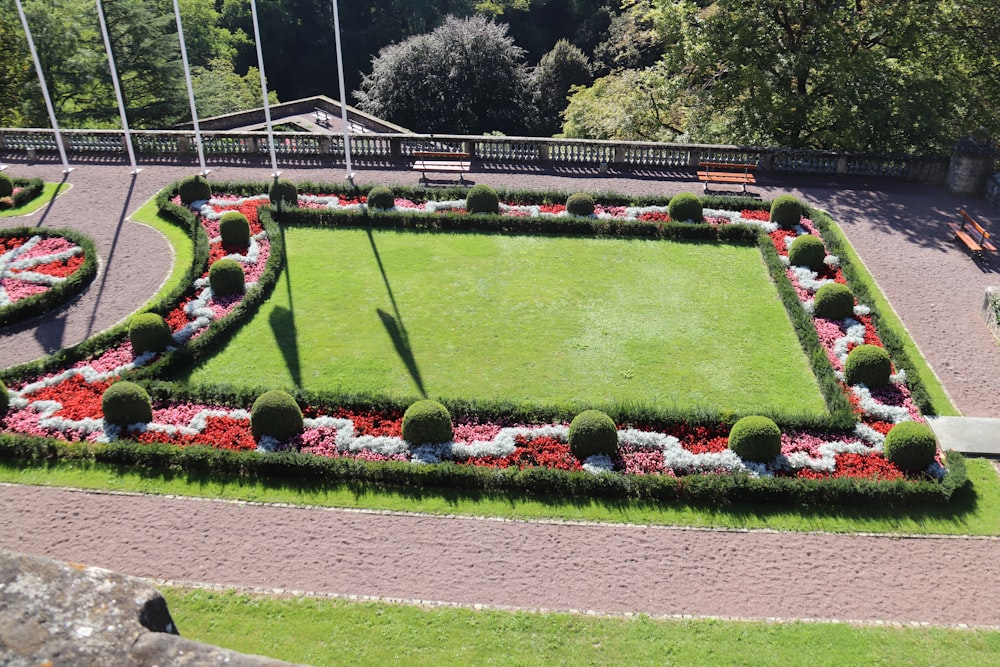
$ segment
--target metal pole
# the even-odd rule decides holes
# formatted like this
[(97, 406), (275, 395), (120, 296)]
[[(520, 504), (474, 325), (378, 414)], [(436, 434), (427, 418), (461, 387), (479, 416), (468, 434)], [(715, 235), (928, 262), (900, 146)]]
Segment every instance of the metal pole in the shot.
[(251, 0), (252, 17), (258, 61), (263, 100), (268, 138), (270, 146), (270, 153), (272, 165), (272, 178), (277, 179), (280, 174), (277, 167), (275, 143), (273, 133), (273, 127), (270, 112), (265, 72), (261, 44), (256, 4), (256, 0)]
[(337, 58), (342, 122), (343, 126), (345, 157), (347, 174), (346, 178), (351, 185), (354, 186), (354, 173), (352, 170), (349, 125), (346, 100), (345, 86), (340, 31), (338, 4), (337, 0), (333, 0), (334, 19), (335, 29), (335, 42)]
[(142, 170), (137, 167), (134, 149), (126, 114), (124, 102), (112, 49), (101, 0), (96, 0), (96, 3), (100, 25), (108, 57), (112, 80), (118, 105), (128, 153), (132, 168), (132, 174), (137, 174)]
[(173, 4), (180, 43), (182, 62), (185, 75), (186, 84), (188, 95), (197, 148), (201, 169), (201, 175), (205, 176), (211, 172), (206, 167), (204, 150), (196, 107), (187, 54), (180, 13), (179, 9), (178, 0), (173, 0)]
[(25, 33), (46, 106), (54, 132), (55, 139), (64, 168), (64, 173), (70, 173), (73, 169), (69, 165), (63, 140), (41, 66), (27, 20), (20, 0), (15, 0), (18, 11)]

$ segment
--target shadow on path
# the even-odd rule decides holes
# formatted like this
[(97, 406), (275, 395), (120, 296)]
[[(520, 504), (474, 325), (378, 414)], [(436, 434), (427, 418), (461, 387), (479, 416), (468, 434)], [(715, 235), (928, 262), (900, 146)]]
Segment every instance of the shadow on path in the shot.
[(394, 315), (377, 308), (377, 313), (393, 343), (398, 355), (405, 365), (421, 396), (427, 399), (427, 393), (424, 386), (421, 374), (412, 350), (405, 327), (383, 265), (371, 230), (369, 229), (367, 234), (393, 309)]
[(63, 189), (67, 185), (68, 175), (67, 173), (63, 173), (62, 179), (57, 186), (57, 187), (51, 198), (44, 208), (35, 227), (40, 228), (43, 226), (46, 219), (49, 215), (59, 195), (63, 193)]
[(296, 387), (302, 387), (301, 367), (291, 285), (290, 267), (285, 249), (285, 229), (281, 227), (280, 232), (282, 239), (282, 260), (284, 267), (289, 307), (276, 306), (269, 316), (269, 322), (272, 332)]

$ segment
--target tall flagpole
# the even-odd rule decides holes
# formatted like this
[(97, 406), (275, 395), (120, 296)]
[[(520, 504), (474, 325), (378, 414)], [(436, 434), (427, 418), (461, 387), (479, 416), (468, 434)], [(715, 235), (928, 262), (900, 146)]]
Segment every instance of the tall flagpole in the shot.
[(69, 166), (62, 135), (60, 131), (45, 79), (28, 23), (20, 0), (15, 0), (18, 11), (25, 33), (44, 99), (54, 133), (56, 143), (64, 168), (64, 173), (72, 172), (73, 168)]
[(272, 178), (277, 179), (280, 174), (277, 167), (275, 143), (273, 133), (273, 128), (270, 111), (264, 64), (263, 59), (256, 4), (256, 0), (251, 0), (252, 17), (258, 61), (263, 100), (268, 138), (270, 146), (270, 153), (272, 165)]
[(101, 0), (96, 0), (96, 4), (103, 38), (106, 48), (114, 88), (118, 105), (128, 153), (132, 168), (132, 174), (137, 174), (142, 170), (137, 167), (133, 145), (118, 75), (105, 18)]
[(354, 186), (354, 172), (352, 171), (350, 141), (348, 116), (346, 99), (339, 19), (338, 4), (337, 0), (333, 0), (335, 36), (335, 42), (337, 57), (341, 111), (344, 139), (345, 158), (347, 174), (346, 178), (351, 185)]
[(197, 148), (201, 169), (201, 175), (204, 176), (211, 172), (206, 167), (203, 144), (200, 129), (193, 90), (180, 13), (179, 9), (178, 0), (173, 0), (173, 4), (180, 43), (182, 61), (185, 77)]

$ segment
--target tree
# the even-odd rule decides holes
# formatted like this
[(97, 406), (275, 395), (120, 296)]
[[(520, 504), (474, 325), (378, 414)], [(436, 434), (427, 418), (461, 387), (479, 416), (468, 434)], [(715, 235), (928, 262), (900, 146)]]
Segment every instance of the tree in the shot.
[(492, 131), (514, 133), (523, 130), (530, 110), (530, 83), (522, 49), (514, 45), (505, 26), (493, 23), (481, 17), (462, 19), (449, 16), (442, 25), (431, 33), (419, 35), (382, 49), (372, 63), (372, 72), (363, 78), (361, 89), (354, 94), (363, 110), (419, 132), (474, 134)]
[(563, 38), (556, 43), (552, 50), (544, 55), (531, 74), (531, 83), (534, 105), (537, 112), (537, 120), (534, 128), (535, 134), (546, 136), (558, 133), (562, 125), (561, 114), (568, 104), (567, 98), (572, 86), (588, 86), (592, 80), (590, 64), (584, 53)]
[[(227, 114), (242, 110), (256, 108), (262, 106), (262, 93), (258, 68), (251, 67), (246, 75), (241, 76), (235, 72), (231, 61), (222, 58), (211, 61), (208, 67), (192, 67), (192, 85), (196, 100), (198, 115), (204, 118)], [(278, 104), (278, 98), (275, 92), (269, 89), (269, 100), (271, 104)]]
[(20, 94), (22, 86), (29, 76), (30, 61), (26, 53), (26, 46), (10, 20), (0, 13), (0, 126), (12, 126), (17, 124), (19, 120)]
[(625, 70), (597, 79), (591, 87), (574, 87), (564, 114), (563, 134), (567, 137), (578, 138), (651, 141), (676, 141), (687, 137), (681, 137), (685, 123), (684, 109), (677, 105), (679, 98), (660, 74), (654, 69), (644, 70)]

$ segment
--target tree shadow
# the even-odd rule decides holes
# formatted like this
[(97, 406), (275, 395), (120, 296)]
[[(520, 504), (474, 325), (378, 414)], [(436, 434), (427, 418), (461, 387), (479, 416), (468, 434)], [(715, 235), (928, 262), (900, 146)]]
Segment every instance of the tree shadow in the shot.
[(389, 313), (379, 308), (376, 311), (393, 343), (397, 353), (407, 369), (421, 396), (427, 399), (427, 393), (402, 318), (371, 230), (367, 229), (367, 235), (387, 291), (394, 314)]
[(272, 332), (296, 387), (302, 388), (301, 366), (291, 284), (290, 266), (287, 258), (285, 234), (284, 226), (279, 228), (282, 239), (282, 261), (284, 269), (289, 307), (276, 306), (269, 316), (269, 322)]

